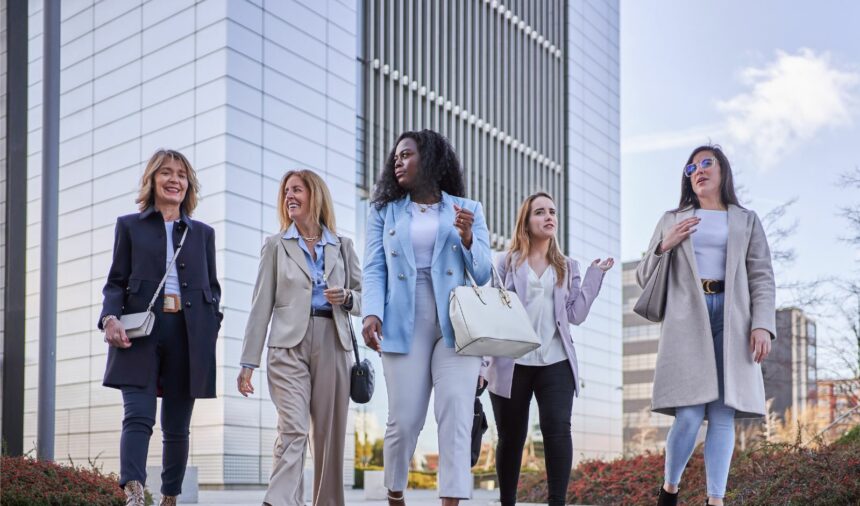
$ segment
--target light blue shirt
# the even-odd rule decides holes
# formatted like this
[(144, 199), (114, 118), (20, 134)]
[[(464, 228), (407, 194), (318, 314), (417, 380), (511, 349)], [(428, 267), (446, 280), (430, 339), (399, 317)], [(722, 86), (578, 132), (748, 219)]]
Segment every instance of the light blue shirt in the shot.
[(322, 231), (320, 239), (314, 247), (316, 260), (313, 259), (304, 240), (300, 236), (295, 223), (292, 223), (282, 238), (287, 239), (295, 239), (304, 253), (308, 267), (312, 277), (312, 290), (311, 309), (320, 309), (331, 310), (332, 306), (326, 299), (323, 293), (327, 286), (327, 280), (325, 275), (324, 246), (328, 244), (335, 244), (336, 242), (328, 228), (322, 225)]

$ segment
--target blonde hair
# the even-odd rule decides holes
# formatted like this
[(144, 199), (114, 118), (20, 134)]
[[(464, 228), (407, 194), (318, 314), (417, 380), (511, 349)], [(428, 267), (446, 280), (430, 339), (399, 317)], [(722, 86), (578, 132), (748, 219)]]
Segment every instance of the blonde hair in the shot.
[(141, 178), (139, 192), (135, 202), (141, 212), (155, 205), (155, 187), (154, 183), (155, 175), (167, 159), (171, 159), (179, 163), (185, 171), (188, 182), (186, 193), (181, 208), (185, 215), (190, 217), (198, 204), (199, 183), (195, 172), (187, 158), (178, 151), (167, 149), (158, 149), (151, 157), (148, 162)]
[[(530, 237), (528, 226), (531, 215), (531, 205), (538, 197), (544, 197), (554, 202), (553, 197), (546, 192), (538, 192), (526, 198), (521, 205), (518, 212), (512, 240), (508, 249), (509, 253), (508, 262), (517, 254), (516, 265), (518, 268), (528, 257), (530, 250)], [(559, 248), (556, 238), (552, 236), (547, 254), (550, 265), (555, 269), (557, 280), (557, 285), (561, 286), (566, 276), (567, 264), (566, 258)]]
[(323, 179), (311, 170), (302, 169), (289, 171), (281, 178), (278, 194), (278, 215), (282, 232), (286, 231), (294, 221), (289, 216), (286, 200), (286, 184), (290, 177), (295, 176), (299, 177), (307, 188), (309, 195), (308, 203), (310, 214), (315, 221), (328, 228), (332, 233), (336, 233), (334, 207), (330, 192)]

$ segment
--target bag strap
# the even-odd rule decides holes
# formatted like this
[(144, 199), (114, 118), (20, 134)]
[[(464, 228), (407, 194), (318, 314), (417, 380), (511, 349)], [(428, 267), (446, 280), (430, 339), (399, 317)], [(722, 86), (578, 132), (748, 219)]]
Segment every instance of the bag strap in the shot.
[[(356, 365), (360, 364), (360, 357), (358, 351), (358, 346), (350, 314), (345, 308), (343, 308), (346, 314), (347, 319), (347, 323), (350, 333), (353, 346), (354, 355)], [(350, 277), (349, 268), (349, 264), (345, 250), (345, 242), (342, 237), (338, 237), (341, 243), (340, 248), (341, 257), (344, 263), (345, 281), (345, 289), (348, 290)]]
[(184, 243), (188, 231), (188, 227), (186, 226), (180, 241), (179, 245), (176, 249), (163, 277), (160, 282), (157, 289), (154, 294), (148, 306), (147, 312), (151, 312), (155, 302), (160, 293), (173, 266)]

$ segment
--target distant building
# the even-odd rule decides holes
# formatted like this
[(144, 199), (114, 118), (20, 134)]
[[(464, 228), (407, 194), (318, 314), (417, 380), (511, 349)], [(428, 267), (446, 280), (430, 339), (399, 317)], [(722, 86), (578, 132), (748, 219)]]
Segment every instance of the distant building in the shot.
[(785, 412), (790, 408), (794, 412), (801, 412), (808, 406), (816, 404), (817, 394), (817, 366), (816, 323), (800, 309), (791, 307), (778, 310), (776, 314), (777, 339), (773, 341), (771, 352), (762, 364), (762, 370), (765, 382), (766, 399), (772, 399), (771, 411), (779, 417), (784, 417)]
[(819, 413), (823, 418), (828, 427), (827, 432), (837, 437), (846, 431), (860, 423), (860, 379), (846, 379), (842, 380), (817, 380), (817, 394)]

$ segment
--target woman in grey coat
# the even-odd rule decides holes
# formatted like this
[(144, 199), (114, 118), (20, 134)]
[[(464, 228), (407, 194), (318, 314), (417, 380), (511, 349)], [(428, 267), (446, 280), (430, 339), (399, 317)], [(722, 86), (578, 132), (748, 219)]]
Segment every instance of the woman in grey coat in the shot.
[(722, 506), (734, 444), (734, 419), (764, 416), (766, 412), (761, 363), (768, 354), (775, 335), (775, 288), (770, 251), (761, 222), (755, 213), (740, 206), (734, 190), (731, 166), (719, 146), (700, 146), (692, 152), (684, 169), (680, 203), (677, 209), (665, 213), (659, 221), (647, 251), (637, 269), (637, 281), (643, 288), (662, 262), (668, 262), (668, 286), (653, 386), (652, 411), (676, 416), (666, 442), (665, 481), (659, 493), (658, 505), (676, 505), (681, 475), (693, 451), (697, 432), (703, 420), (709, 420), (704, 449), (709, 504)]

